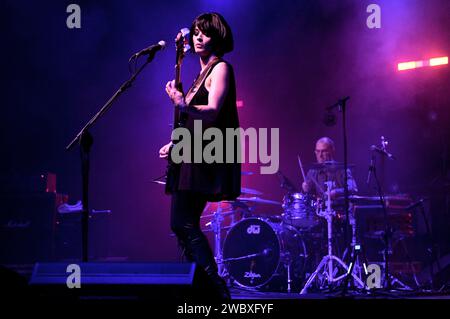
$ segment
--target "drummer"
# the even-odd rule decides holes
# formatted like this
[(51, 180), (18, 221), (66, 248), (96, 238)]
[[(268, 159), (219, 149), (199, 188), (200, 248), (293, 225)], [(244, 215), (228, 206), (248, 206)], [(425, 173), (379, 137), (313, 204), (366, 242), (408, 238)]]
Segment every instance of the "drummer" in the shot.
[[(316, 142), (315, 151), (316, 160), (318, 164), (324, 164), (324, 168), (317, 168), (311, 169), (307, 172), (306, 179), (302, 184), (303, 191), (309, 194), (313, 195), (317, 198), (324, 198), (326, 190), (325, 181), (332, 181), (332, 189), (330, 194), (332, 199), (344, 198), (344, 188), (345, 176), (342, 168), (340, 169), (335, 166), (333, 168), (333, 163), (337, 163), (334, 158), (335, 154), (335, 145), (332, 139), (328, 137), (322, 137)], [(350, 169), (347, 169), (349, 195), (355, 194), (358, 191), (356, 183), (351, 173)]]

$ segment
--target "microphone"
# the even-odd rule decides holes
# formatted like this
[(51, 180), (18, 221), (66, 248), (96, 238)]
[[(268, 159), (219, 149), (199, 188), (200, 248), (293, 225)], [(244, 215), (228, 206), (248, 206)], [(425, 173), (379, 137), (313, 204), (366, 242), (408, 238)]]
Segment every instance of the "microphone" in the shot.
[(375, 151), (379, 153), (388, 157), (388, 158), (393, 160), (396, 159), (392, 154), (381, 148), (374, 145), (371, 145), (370, 149), (371, 151)]
[(330, 106), (326, 107), (326, 112), (323, 117), (322, 122), (327, 126), (332, 126), (336, 124), (336, 116), (333, 112), (333, 109), (337, 107), (340, 112), (344, 108), (345, 102), (351, 98), (347, 96), (343, 98), (338, 100), (338, 102)]
[(162, 40), (158, 42), (158, 44), (153, 45), (146, 48), (134, 54), (133, 57), (136, 58), (142, 55), (149, 54), (153, 54), (158, 51), (164, 49), (166, 45), (165, 41)]

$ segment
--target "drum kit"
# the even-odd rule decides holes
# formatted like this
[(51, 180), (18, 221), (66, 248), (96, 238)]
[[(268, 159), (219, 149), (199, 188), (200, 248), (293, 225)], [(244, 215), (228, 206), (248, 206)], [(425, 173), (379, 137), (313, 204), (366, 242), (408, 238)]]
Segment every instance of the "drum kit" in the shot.
[[(210, 222), (203, 224), (209, 229), (203, 229), (214, 234), (214, 252), (220, 275), (228, 280), (232, 285), (249, 290), (281, 290), (289, 293), (294, 290), (303, 294), (313, 287), (319, 290), (338, 286), (347, 281), (358, 289), (365, 289), (364, 272), (367, 276), (367, 262), (358, 256), (347, 264), (342, 260), (349, 257), (348, 248), (341, 259), (335, 255), (336, 237), (340, 231), (333, 233), (333, 225), (336, 225), (336, 213), (331, 196), (332, 182), (328, 181), (323, 185), (326, 189), (322, 199), (306, 193), (289, 191), (283, 198), (282, 202), (261, 198), (262, 192), (249, 188), (242, 188), (242, 196), (233, 201), (227, 201), (219, 203), (213, 213), (202, 216), (202, 219), (210, 218)], [(254, 208), (261, 205), (269, 205), (282, 207), (282, 215), (254, 215)], [(356, 236), (356, 221), (351, 212), (348, 222), (352, 229), (351, 248), (352, 252), (360, 248)], [(332, 166), (320, 166), (326, 169), (335, 170), (340, 168), (336, 163)], [(224, 219), (231, 215), (231, 222), (224, 227)], [(361, 199), (355, 197), (352, 202)], [(225, 203), (229, 208), (222, 208)], [(320, 253), (325, 253), (320, 260)], [(323, 220), (327, 221), (324, 227)]]

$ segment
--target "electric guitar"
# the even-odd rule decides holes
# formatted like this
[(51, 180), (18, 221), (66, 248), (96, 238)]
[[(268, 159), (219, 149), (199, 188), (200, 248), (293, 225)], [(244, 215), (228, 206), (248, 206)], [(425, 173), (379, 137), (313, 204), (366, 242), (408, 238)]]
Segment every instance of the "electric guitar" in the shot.
[[(181, 37), (177, 37), (175, 42), (176, 46), (176, 52), (175, 75), (175, 86), (178, 90), (182, 92), (181, 75), (181, 65), (184, 58), (186, 54), (190, 49), (189, 40), (189, 29), (184, 28), (180, 30)], [(179, 176), (180, 164), (174, 163), (171, 158), (171, 152), (174, 145), (173, 140), (169, 151), (168, 162), (166, 173), (166, 182), (165, 189), (166, 193), (170, 193), (174, 188)], [(175, 105), (174, 110), (173, 129), (175, 129), (183, 126), (179, 107)]]

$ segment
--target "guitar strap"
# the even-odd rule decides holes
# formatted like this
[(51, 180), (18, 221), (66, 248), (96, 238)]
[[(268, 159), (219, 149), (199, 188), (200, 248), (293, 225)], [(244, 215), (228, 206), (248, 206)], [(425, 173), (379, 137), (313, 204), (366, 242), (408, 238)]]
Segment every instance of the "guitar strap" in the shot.
[(222, 61), (220, 57), (215, 57), (215, 58), (208, 62), (204, 69), (197, 78), (187, 93), (185, 97), (185, 101), (188, 106), (200, 87), (202, 85), (206, 78), (209, 74), (213, 66)]

